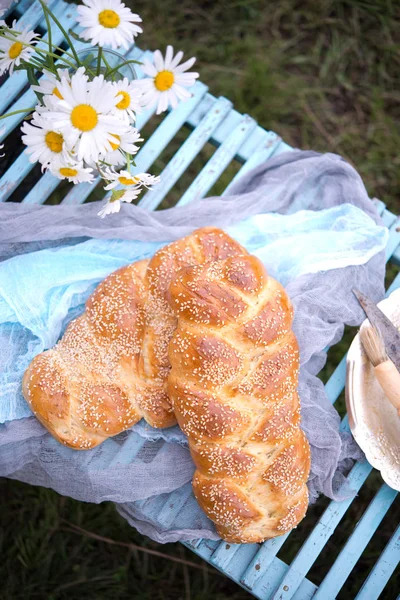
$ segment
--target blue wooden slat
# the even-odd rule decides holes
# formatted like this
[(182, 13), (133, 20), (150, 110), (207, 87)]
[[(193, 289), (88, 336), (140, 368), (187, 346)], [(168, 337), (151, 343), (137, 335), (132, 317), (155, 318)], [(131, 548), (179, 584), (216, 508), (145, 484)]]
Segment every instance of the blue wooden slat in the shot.
[(346, 376), (346, 366), (347, 352), (336, 368), (334, 372), (329, 379), (325, 386), (325, 390), (328, 398), (333, 405), (340, 395), (343, 390), (345, 384)]
[(335, 561), (319, 588), (315, 596), (315, 600), (323, 600), (328, 597), (334, 597), (338, 594), (379, 525), (396, 497), (397, 492), (384, 484), (375, 496)]
[(183, 489), (181, 488), (171, 493), (159, 513), (157, 517), (158, 522), (166, 529), (171, 526), (171, 525), (191, 495), (192, 493), (192, 487), (190, 483)]
[(50, 171), (46, 171), (35, 184), (30, 190), (23, 200), (22, 202), (25, 204), (43, 204), (60, 183), (60, 179), (54, 176)]
[(266, 161), (271, 155), (277, 145), (279, 144), (280, 140), (279, 136), (272, 132), (264, 132), (264, 138), (258, 145), (254, 145), (254, 149), (252, 153), (226, 188), (223, 193), (222, 196), (229, 194), (231, 188), (241, 177), (260, 164)]
[(253, 559), (248, 565), (241, 580), (241, 583), (250, 590), (254, 587), (256, 583), (268, 569), (274, 558), (289, 536), (290, 532), (289, 533), (267, 541), (262, 544), (258, 552)]
[(280, 140), (280, 141), (277, 145), (273, 150), (271, 157), (274, 157), (279, 155), (285, 152), (289, 152), (293, 151), (293, 148), (287, 144), (287, 143), (282, 140)]
[[(251, 593), (261, 600), (269, 600), (277, 586), (288, 571), (288, 566), (276, 556), (273, 560), (269, 569), (257, 583), (255, 587), (251, 591)], [(317, 586), (309, 580), (305, 578), (300, 585), (294, 597), (294, 600), (311, 600), (317, 590)]]
[[(241, 546), (240, 544), (232, 544), (222, 540), (210, 559), (213, 565), (224, 571), (226, 570), (229, 564)], [(255, 548), (255, 552), (258, 552), (259, 545)]]
[[(259, 146), (265, 139), (265, 134), (272, 134), (261, 127), (259, 125), (252, 136), (246, 140), (238, 152), (237, 157), (240, 162), (245, 162), (254, 154), (254, 148)], [(232, 128), (237, 126), (243, 116), (233, 108), (230, 113), (230, 121), (225, 121), (220, 124), (212, 134), (210, 140), (213, 144), (220, 145), (230, 133)], [(215, 98), (211, 94), (207, 94), (204, 101), (191, 115), (188, 121), (188, 125), (193, 128), (197, 127), (202, 120), (214, 104)]]
[(400, 557), (400, 524), (389, 542), (364, 583), (355, 600), (372, 600), (379, 597), (396, 568), (399, 563)]
[[(289, 568), (287, 573), (281, 582), (277, 590), (270, 600), (288, 600), (292, 598), (304, 578), (322, 550), (352, 502), (355, 498), (350, 498), (340, 502), (331, 501)], [(347, 478), (351, 489), (357, 492), (361, 487), (373, 468), (367, 462), (355, 464)], [(348, 429), (346, 417), (343, 421), (343, 429)]]
[(143, 207), (149, 209), (153, 209), (158, 206), (168, 192), (190, 164), (201, 149), (210, 138), (213, 132), (224, 119), (231, 109), (231, 102), (223, 98), (216, 100), (213, 106), (201, 122), (182, 145), (163, 171), (161, 184), (146, 194), (139, 203)]
[(388, 242), (386, 248), (386, 259), (388, 262), (396, 250), (400, 245), (400, 231), (397, 231), (398, 226), (399, 222), (396, 218), (394, 222), (390, 227), (390, 234)]
[(240, 148), (256, 127), (256, 123), (249, 115), (244, 115), (240, 122), (231, 132), (220, 146), (183, 195), (177, 204), (183, 205), (204, 197), (207, 192), (218, 179), (222, 173), (234, 158)]
[(5, 15), (6, 16), (15, 11), (15, 14), (19, 16), (23, 14), (29, 9), (32, 4), (32, 0), (19, 0), (19, 2), (7, 8)]
[(146, 439), (141, 437), (138, 435), (130, 435), (124, 442), (119, 451), (109, 463), (109, 466), (112, 467), (118, 464), (123, 465), (129, 465), (136, 456), (146, 441)]
[(386, 296), (390, 295), (392, 292), (400, 287), (400, 273), (398, 273), (396, 277), (390, 286), (387, 291)]
[[(8, 78), (0, 88), (0, 113), (5, 112), (6, 107), (10, 105), (13, 100), (28, 82), (25, 71), (15, 71), (12, 76)], [(44, 26), (42, 8), (38, 2), (29, 8), (21, 18), (17, 24), (17, 30), (21, 30), (27, 27), (34, 29), (39, 23)], [(57, 3), (54, 8), (54, 12), (57, 18), (61, 18), (66, 9), (65, 3)], [(63, 39), (63, 34), (58, 30), (54, 32), (54, 44), (59, 45)], [(46, 47), (47, 33), (37, 45), (38, 48), (43, 49)], [(16, 109), (10, 107), (9, 112)], [(50, 4), (54, 5), (54, 1)]]
[(193, 545), (191, 541), (183, 543), (199, 556), (208, 562), (209, 562), (211, 556), (214, 551), (219, 544), (219, 540), (201, 540), (200, 543), (194, 544)]
[(380, 215), (382, 215), (386, 207), (385, 203), (380, 200), (381, 199), (376, 198), (372, 198), (373, 204), (374, 202), (375, 207)]
[(392, 262), (398, 266), (400, 266), (400, 245), (395, 251), (392, 256), (391, 258), (391, 262)]
[(8, 199), (13, 192), (18, 186), (27, 174), (30, 172), (34, 165), (30, 163), (25, 153), (22, 153), (3, 175), (0, 180), (0, 201), (3, 202)]
[[(267, 600), (272, 591), (283, 577), (288, 568), (286, 564), (278, 558), (275, 558), (268, 576), (260, 581), (257, 587), (252, 590), (253, 595), (261, 600)], [(254, 545), (240, 545), (240, 552), (235, 560), (230, 563), (229, 569), (225, 570), (218, 569), (232, 579), (239, 585), (245, 566), (252, 560), (255, 547)], [(200, 544), (193, 544), (190, 542), (183, 543), (194, 552), (208, 562), (211, 562), (211, 558), (218, 546), (220, 542), (216, 541), (202, 540)], [(313, 596), (317, 588), (313, 583), (305, 578), (299, 590), (299, 596), (296, 596), (296, 600), (310, 600)]]
[(395, 215), (386, 209), (385, 209), (382, 215), (381, 215), (384, 225), (389, 228), (396, 222), (397, 218)]

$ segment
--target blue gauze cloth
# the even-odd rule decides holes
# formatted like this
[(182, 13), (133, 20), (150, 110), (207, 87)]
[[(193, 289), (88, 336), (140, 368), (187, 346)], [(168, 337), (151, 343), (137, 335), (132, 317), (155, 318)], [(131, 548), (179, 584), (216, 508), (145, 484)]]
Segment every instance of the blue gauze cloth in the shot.
[[(168, 241), (151, 243), (131, 241), (93, 239), (73, 246), (52, 248), (15, 257), (0, 263), (0, 339), (7, 340), (0, 351), (2, 358), (0, 378), (0, 423), (32, 415), (21, 393), (21, 380), (25, 370), (34, 356), (55, 344), (72, 316), (84, 311), (84, 303), (99, 281), (118, 268), (140, 259), (149, 258)], [(286, 286), (298, 276), (365, 263), (386, 246), (387, 229), (376, 225), (373, 220), (360, 210), (348, 203), (321, 211), (300, 211), (290, 216), (269, 214), (255, 215), (225, 230), (250, 252), (261, 259), (272, 276)]]
[[(225, 197), (200, 200), (187, 206), (151, 213), (138, 207), (124, 206), (120, 213), (103, 220), (97, 219), (98, 203), (81, 206), (44, 206), (4, 204), (0, 206), (0, 299), (0, 423), (0, 475), (54, 488), (60, 493), (90, 502), (115, 501), (120, 513), (141, 532), (161, 542), (200, 537), (215, 539), (215, 529), (195, 502), (190, 486), (194, 468), (184, 438), (178, 427), (161, 431), (153, 429), (142, 421), (129, 431), (110, 439), (91, 451), (81, 452), (66, 448), (54, 440), (31, 414), (21, 395), (21, 376), (33, 356), (56, 343), (69, 321), (82, 312), (85, 301), (100, 280), (116, 268), (142, 258), (150, 257), (161, 246), (190, 232), (197, 227), (209, 225), (221, 226), (251, 252), (260, 257), (270, 273), (284, 284), (295, 308), (294, 331), (299, 341), (301, 364), (299, 387), (302, 410), (302, 426), (311, 444), (312, 464), (308, 485), (312, 499), (322, 492), (332, 498), (342, 498), (347, 492), (343, 473), (361, 453), (349, 434), (339, 432), (340, 418), (326, 396), (322, 383), (316, 376), (326, 360), (325, 348), (340, 340), (345, 323), (355, 325), (362, 321), (362, 312), (351, 291), (355, 286), (376, 301), (384, 294), (384, 251), (387, 235), (356, 171), (338, 156), (296, 151), (273, 158), (237, 181)], [(178, 499), (182, 509), (176, 516), (161, 508)]]

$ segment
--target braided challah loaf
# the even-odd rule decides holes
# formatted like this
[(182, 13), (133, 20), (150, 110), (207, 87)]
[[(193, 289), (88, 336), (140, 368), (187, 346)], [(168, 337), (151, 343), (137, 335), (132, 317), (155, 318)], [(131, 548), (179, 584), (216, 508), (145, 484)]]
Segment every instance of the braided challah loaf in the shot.
[(176, 324), (176, 319), (165, 298), (169, 284), (181, 267), (220, 259), (247, 252), (219, 228), (203, 228), (186, 237), (163, 248), (149, 261), (141, 261), (118, 270), (107, 277), (96, 289), (87, 302), (85, 313), (70, 323), (62, 340), (53, 348), (35, 357), (24, 375), (22, 392), (39, 420), (60, 442), (77, 449), (93, 448), (107, 438), (129, 428), (143, 417), (153, 427), (167, 427), (177, 423), (165, 388), (169, 370), (168, 345)]
[(107, 438), (128, 428), (144, 416), (152, 424), (156, 425), (169, 419), (171, 414), (170, 405), (157, 395), (159, 390), (155, 390), (141, 379), (141, 351), (145, 322), (145, 311), (146, 289), (144, 283), (144, 277), (148, 261), (140, 261), (112, 273), (99, 285), (87, 301), (85, 313), (70, 323), (61, 341), (53, 348), (35, 357), (23, 377), (23, 392), (35, 415), (57, 440), (75, 449), (87, 449), (96, 446)]
[(176, 326), (177, 320), (166, 298), (167, 292), (171, 282), (182, 268), (193, 265), (199, 265), (227, 258), (236, 255), (247, 254), (246, 250), (221, 229), (210, 227), (206, 227), (196, 230), (191, 234), (166, 246), (158, 251), (150, 261), (146, 273), (145, 281), (148, 292), (145, 306), (146, 322), (142, 351), (144, 376), (158, 391), (159, 397), (163, 397), (166, 403), (170, 403), (167, 388), (167, 379), (170, 368), (168, 353), (168, 346)]
[(268, 276), (259, 260), (253, 256), (243, 255), (204, 265), (183, 269), (169, 287), (168, 301), (179, 321), (169, 347), (170, 369), (168, 389), (179, 424), (188, 437), (191, 453), (197, 469), (193, 481), (194, 493), (201, 507), (215, 523), (220, 536), (231, 543), (258, 542), (281, 535), (297, 525), (304, 515), (308, 504), (307, 481), (310, 465), (310, 452), (307, 440), (299, 425), (300, 417), (297, 390), (299, 363), (297, 341), (291, 329), (292, 310), (288, 297), (280, 284)]

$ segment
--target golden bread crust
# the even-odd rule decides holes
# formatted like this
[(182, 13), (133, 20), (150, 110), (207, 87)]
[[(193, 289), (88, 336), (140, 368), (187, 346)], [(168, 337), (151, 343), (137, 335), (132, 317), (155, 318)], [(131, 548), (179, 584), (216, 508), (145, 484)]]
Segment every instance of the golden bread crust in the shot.
[(253, 543), (281, 535), (295, 526), (304, 516), (308, 503), (307, 482), (310, 466), (310, 448), (300, 425), (299, 399), (297, 393), (299, 358), (297, 341), (291, 329), (293, 313), (289, 299), (281, 285), (268, 276), (262, 264), (256, 257), (247, 254), (233, 256), (221, 261), (182, 269), (170, 286), (166, 298), (179, 321), (169, 347), (170, 373), (168, 380), (168, 389), (179, 424), (188, 437), (190, 450), (196, 466), (193, 489), (200, 506), (215, 523), (220, 536), (232, 543)]

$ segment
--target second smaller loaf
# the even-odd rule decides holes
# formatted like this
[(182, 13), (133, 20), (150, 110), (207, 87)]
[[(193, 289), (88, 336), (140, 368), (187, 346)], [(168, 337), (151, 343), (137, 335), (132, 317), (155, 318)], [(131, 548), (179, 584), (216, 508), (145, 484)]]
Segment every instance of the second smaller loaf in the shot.
[(148, 261), (141, 261), (118, 270), (107, 277), (96, 289), (87, 301), (85, 313), (70, 323), (63, 337), (55, 347), (34, 357), (23, 378), (23, 393), (36, 416), (55, 438), (64, 444), (77, 449), (89, 449), (133, 425), (143, 417), (152, 424), (162, 423), (170, 418), (171, 410), (169, 403), (141, 378), (141, 351), (145, 325), (145, 311), (146, 291), (144, 279)]
[(190, 450), (196, 467), (193, 483), (194, 493), (200, 505), (216, 526), (218, 534), (227, 541), (234, 543), (253, 543), (281, 535), (296, 526), (304, 516), (308, 505), (307, 481), (310, 467), (310, 452), (308, 442), (300, 426), (299, 398), (297, 392), (299, 362), (297, 341), (291, 329), (292, 311), (289, 299), (281, 285), (267, 274), (261, 262), (254, 256), (244, 255), (201, 266), (183, 269), (169, 288), (169, 302), (178, 320), (178, 326), (171, 341), (169, 351), (171, 366), (168, 389), (179, 425), (188, 437)]

